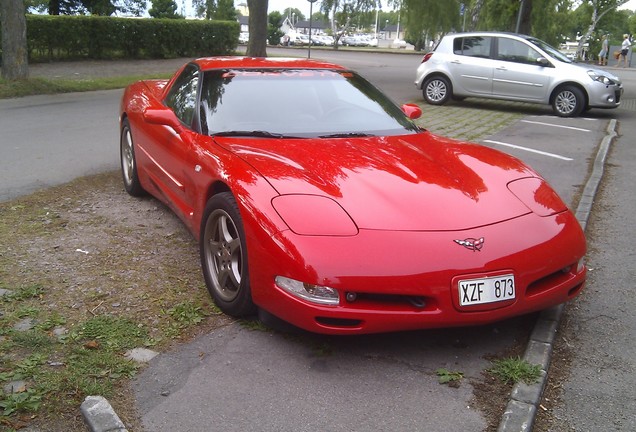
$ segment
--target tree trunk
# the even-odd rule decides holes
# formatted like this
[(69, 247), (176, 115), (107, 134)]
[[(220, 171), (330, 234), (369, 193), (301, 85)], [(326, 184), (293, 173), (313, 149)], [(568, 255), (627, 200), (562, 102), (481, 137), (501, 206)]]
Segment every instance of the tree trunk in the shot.
[(24, 79), (28, 77), (28, 61), (27, 48), (25, 8), (23, 0), (0, 0), (0, 26), (2, 29), (2, 37), (1, 41), (2, 51), (2, 77), (7, 80)]
[(247, 56), (254, 57), (266, 57), (267, 35), (268, 17), (267, 13), (268, 7), (268, 0), (247, 0), (248, 5), (249, 15), (248, 19), (249, 31), (249, 38), (246, 53)]
[(476, 0), (473, 8), (471, 12), (470, 21), (468, 31), (475, 31), (477, 28), (480, 12), (484, 2), (484, 0)]
[(531, 35), (531, 29), (532, 21), (531, 23), (532, 11), (532, 0), (525, 0), (521, 2), (520, 7), (524, 7), (520, 12), (519, 20), (520, 19), (518, 32), (522, 34)]

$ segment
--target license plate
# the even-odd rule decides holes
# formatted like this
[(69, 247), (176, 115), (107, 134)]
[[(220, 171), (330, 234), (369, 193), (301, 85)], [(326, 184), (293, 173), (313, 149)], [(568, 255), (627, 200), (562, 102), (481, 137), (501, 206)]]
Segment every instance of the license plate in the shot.
[(498, 302), (513, 299), (515, 298), (515, 283), (513, 274), (508, 274), (493, 277), (459, 280), (458, 284), (460, 305), (465, 306)]

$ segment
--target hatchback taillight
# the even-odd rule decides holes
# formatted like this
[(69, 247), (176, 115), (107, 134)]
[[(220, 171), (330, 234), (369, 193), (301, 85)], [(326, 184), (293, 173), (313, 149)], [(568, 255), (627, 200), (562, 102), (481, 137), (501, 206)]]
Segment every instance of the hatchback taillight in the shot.
[(426, 62), (432, 57), (433, 53), (434, 52), (430, 52), (426, 54), (423, 58), (421, 62), (421, 63), (425, 63)]

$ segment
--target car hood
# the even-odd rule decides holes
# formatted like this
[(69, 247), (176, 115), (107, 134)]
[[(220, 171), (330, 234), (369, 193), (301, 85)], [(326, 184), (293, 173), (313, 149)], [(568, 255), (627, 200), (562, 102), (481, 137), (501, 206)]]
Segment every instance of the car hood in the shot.
[(593, 71), (597, 74), (601, 76), (606, 76), (611, 79), (617, 84), (622, 84), (622, 80), (617, 76), (612, 73), (608, 70), (599, 68), (593, 65), (582, 63), (575, 62), (567, 63), (559, 62), (569, 68), (575, 68), (575, 70), (581, 73), (587, 73), (587, 71)]
[(215, 137), (217, 143), (235, 153), (253, 167), (282, 195), (299, 194), (329, 197), (337, 202), (361, 229), (394, 230), (461, 230), (495, 223), (529, 213), (529, 209), (506, 186), (513, 180), (526, 177), (537, 177), (536, 173), (511, 156), (485, 147), (456, 141), (423, 132), (417, 134), (389, 137), (344, 139), (255, 139)]

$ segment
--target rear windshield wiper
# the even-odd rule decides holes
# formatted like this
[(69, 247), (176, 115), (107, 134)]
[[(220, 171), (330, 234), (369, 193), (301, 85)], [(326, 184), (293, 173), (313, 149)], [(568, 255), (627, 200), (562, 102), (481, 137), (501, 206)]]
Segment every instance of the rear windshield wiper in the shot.
[(287, 135), (260, 130), (251, 130), (253, 131), (245, 130), (235, 130), (231, 131), (216, 132), (209, 135), (214, 136), (230, 137), (234, 136), (255, 137), (272, 138), (279, 139), (302, 138), (300, 137)]
[(372, 134), (371, 134), (359, 132), (348, 132), (344, 133), (337, 133), (325, 135), (320, 135), (319, 138), (345, 138), (366, 137), (372, 137), (376, 135)]

